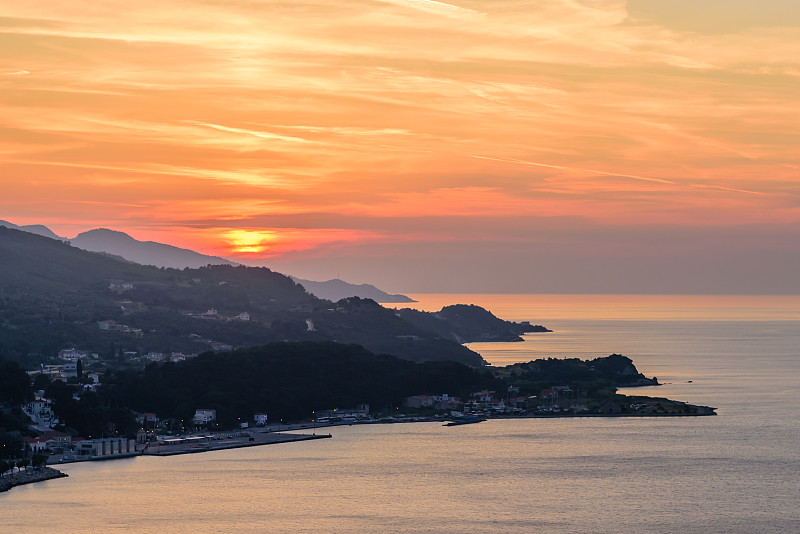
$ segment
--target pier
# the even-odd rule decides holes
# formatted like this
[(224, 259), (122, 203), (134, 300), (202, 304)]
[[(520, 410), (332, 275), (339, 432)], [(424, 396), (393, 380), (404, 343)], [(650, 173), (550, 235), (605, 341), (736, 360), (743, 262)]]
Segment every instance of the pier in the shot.
[(331, 438), (331, 434), (313, 434), (270, 432), (253, 432), (249, 433), (234, 434), (229, 436), (207, 435), (180, 437), (148, 444), (142, 451), (142, 455), (155, 456), (169, 456), (183, 454), (188, 454), (255, 446), (270, 445), (284, 443)]

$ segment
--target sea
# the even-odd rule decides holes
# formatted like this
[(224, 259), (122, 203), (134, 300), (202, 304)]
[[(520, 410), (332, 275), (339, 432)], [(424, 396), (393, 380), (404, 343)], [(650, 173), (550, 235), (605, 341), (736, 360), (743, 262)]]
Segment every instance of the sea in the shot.
[(409, 306), (431, 311), (455, 303), (483, 305), (501, 318), (545, 325), (554, 332), (526, 335), (524, 342), (470, 344), (493, 366), (542, 358), (591, 358), (617, 353), (630, 357), (641, 372), (656, 377), (665, 385), (626, 390), (631, 393), (666, 397), (717, 408), (718, 416), (661, 418), (578, 418), (495, 420), (452, 428), (433, 423), (333, 427), (319, 430), (333, 435), (328, 439), (172, 457), (146, 457), (60, 466), (70, 477), (19, 487), (0, 495), (0, 533), (96, 532), (179, 533), (190, 532), (321, 532), (696, 533), (800, 533), (800, 296), (530, 295), (411, 295), (420, 302)]

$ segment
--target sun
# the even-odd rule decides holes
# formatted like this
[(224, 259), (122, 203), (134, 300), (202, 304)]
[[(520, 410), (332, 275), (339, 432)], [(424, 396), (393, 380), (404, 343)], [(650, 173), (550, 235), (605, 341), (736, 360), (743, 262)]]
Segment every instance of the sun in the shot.
[(244, 230), (238, 229), (229, 231), (224, 234), (225, 239), (229, 242), (231, 248), (231, 252), (238, 254), (256, 254), (264, 252), (270, 248), (270, 243), (277, 238), (274, 232), (263, 230)]

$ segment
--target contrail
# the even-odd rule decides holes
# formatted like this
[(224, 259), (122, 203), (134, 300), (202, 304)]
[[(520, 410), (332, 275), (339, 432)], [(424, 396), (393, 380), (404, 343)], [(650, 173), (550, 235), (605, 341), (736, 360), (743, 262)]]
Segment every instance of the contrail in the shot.
[[(625, 177), (638, 180), (668, 184), (677, 185), (674, 181), (637, 175), (611, 172), (592, 169), (579, 168), (532, 162), (523, 160), (494, 158), (485, 156), (472, 155), (471, 157), (482, 159), (533, 166), (557, 169), (599, 174), (603, 175)], [(688, 186), (703, 189), (717, 189), (726, 191), (758, 195), (763, 195), (766, 193), (722, 186), (711, 184), (703, 184), (689, 183)]]
[(433, 0), (377, 0), (383, 2), (408, 7), (436, 14), (445, 15), (478, 15), (483, 16), (486, 14), (477, 11), (446, 3)]
[(216, 124), (194, 121), (183, 121), (189, 123), (231, 133), (237, 133), (265, 139), (270, 139), (301, 143), (309, 143), (309, 140), (297, 137), (285, 136), (268, 132), (229, 127)]
[(114, 202), (92, 201), (82, 200), (62, 200), (61, 202), (86, 204), (99, 205), (115, 206), (128, 207), (145, 208), (150, 207), (149, 205), (139, 204), (122, 203)]
[(706, 189), (710, 188), (713, 189), (717, 189), (725, 191), (744, 193), (758, 195), (763, 195), (767, 193), (754, 191), (728, 187), (711, 184), (700, 184), (690, 183), (689, 185), (694, 187)]
[(551, 168), (555, 169), (576, 171), (599, 174), (603, 175), (625, 177), (638, 180), (668, 184), (674, 184), (676, 183), (668, 180), (637, 175), (628, 174), (589, 169), (571, 167), (548, 164), (539, 163), (522, 160), (494, 158), (485, 156), (471, 155), (475, 158), (482, 159), (533, 166)]

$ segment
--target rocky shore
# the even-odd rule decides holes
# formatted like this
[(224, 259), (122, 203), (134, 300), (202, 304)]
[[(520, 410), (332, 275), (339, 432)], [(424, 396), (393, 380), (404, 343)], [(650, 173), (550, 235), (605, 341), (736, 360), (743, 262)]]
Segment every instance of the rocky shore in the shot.
[(67, 477), (68, 475), (50, 467), (42, 467), (38, 469), (29, 469), (4, 475), (0, 479), (0, 492), (7, 491), (16, 486), (53, 479)]

